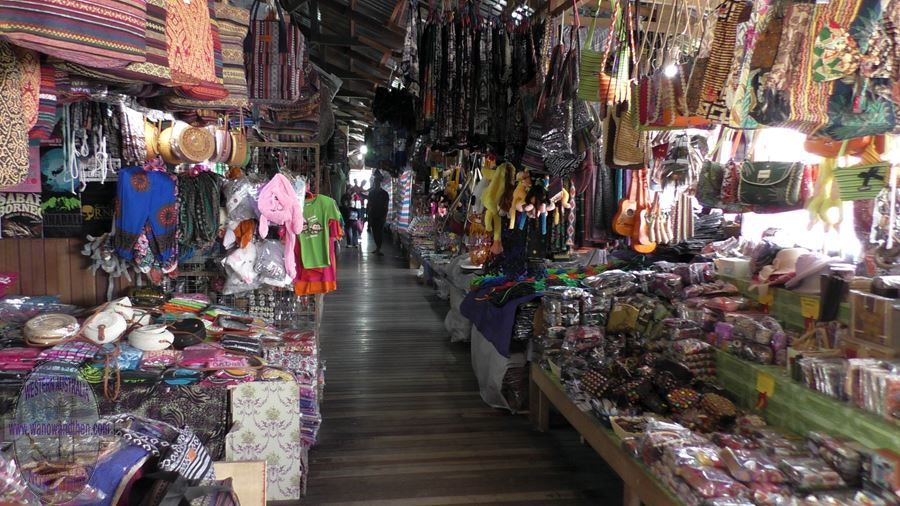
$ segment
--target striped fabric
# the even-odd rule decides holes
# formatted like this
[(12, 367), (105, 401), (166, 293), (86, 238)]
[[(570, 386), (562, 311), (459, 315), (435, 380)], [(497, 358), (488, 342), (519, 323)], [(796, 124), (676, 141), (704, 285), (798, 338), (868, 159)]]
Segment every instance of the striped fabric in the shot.
[(840, 192), (840, 200), (847, 201), (873, 199), (882, 191), (888, 178), (890, 168), (888, 163), (878, 163), (880, 164), (861, 165), (839, 168), (835, 172), (835, 182)]
[(789, 121), (782, 125), (809, 134), (827, 124), (829, 120), (829, 101), (835, 86), (834, 81), (816, 82), (813, 78), (813, 49), (818, 35), (829, 22), (841, 26), (848, 26), (855, 18), (862, 0), (841, 0), (831, 2), (826, 5), (816, 5), (812, 20), (803, 36), (803, 42), (800, 49), (798, 65), (795, 69), (795, 78), (791, 81), (790, 92), (791, 115)]
[(244, 65), (243, 43), (248, 31), (249, 19), (249, 11), (245, 9), (231, 5), (227, 2), (216, 3), (215, 11), (221, 45), (221, 51), (223, 66), (222, 71), (224, 82), (224, 86), (228, 93), (227, 98), (208, 102), (173, 96), (166, 102), (170, 107), (185, 109), (204, 108), (222, 110), (236, 110), (248, 106), (248, 94), (246, 73)]
[(224, 88), (222, 47), (220, 35), (220, 28), (216, 16), (216, 3), (212, 0), (207, 1), (208, 8), (209, 30), (212, 41), (212, 54), (214, 69), (214, 80), (205, 79), (195, 85), (188, 85), (182, 86), (176, 89), (178, 94), (187, 98), (191, 98), (201, 100), (218, 100), (226, 98), (229, 92)]
[(268, 104), (281, 105), (293, 103), (300, 98), (303, 81), (302, 69), (305, 58), (305, 40), (299, 29), (289, 22), (284, 22), (282, 11), (266, 13), (257, 0), (252, 7), (249, 33), (244, 47), (250, 100), (255, 104), (264, 105)]
[(178, 86), (197, 85), (204, 83), (214, 83), (216, 79), (214, 39), (211, 29), (210, 8), (207, 1), (193, 1), (187, 4), (182, 0), (166, 0), (167, 13), (165, 27), (167, 42), (169, 66), (172, 72), (173, 83)]
[(146, 21), (145, 25), (146, 43), (146, 60), (142, 62), (133, 62), (122, 68), (99, 70), (75, 63), (64, 61), (54, 62), (56, 66), (64, 70), (94, 78), (121, 84), (129, 84), (141, 82), (146, 82), (162, 85), (171, 85), (172, 78), (168, 60), (167, 40), (165, 28), (166, 18), (166, 0), (146, 0)]
[(411, 219), (411, 213), (412, 197), (414, 178), (414, 172), (411, 170), (407, 170), (400, 175), (398, 183), (400, 190), (400, 209), (395, 226), (399, 230), (406, 230), (409, 226)]
[(54, 67), (46, 62), (41, 64), (40, 90), (37, 122), (29, 133), (30, 139), (42, 140), (49, 139), (57, 120), (57, 96), (56, 71)]
[(125, 67), (129, 62), (146, 62), (146, 0), (4, 0), (0, 5), (0, 36), (12, 43), (72, 62), (99, 68)]

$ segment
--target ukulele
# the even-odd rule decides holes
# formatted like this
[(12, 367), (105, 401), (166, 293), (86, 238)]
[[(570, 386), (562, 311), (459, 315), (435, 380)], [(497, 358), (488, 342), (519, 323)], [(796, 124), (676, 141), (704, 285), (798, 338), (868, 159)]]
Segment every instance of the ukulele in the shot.
[(632, 248), (636, 253), (647, 254), (651, 253), (657, 248), (657, 243), (650, 240), (650, 216), (651, 212), (647, 194), (647, 189), (646, 170), (641, 170), (638, 177), (638, 183), (639, 187), (635, 217), (633, 225), (632, 238)]
[(618, 210), (614, 216), (612, 228), (615, 233), (622, 236), (629, 237), (632, 235), (637, 207), (637, 194), (638, 188), (637, 179), (637, 175), (633, 175), (629, 184), (628, 197), (620, 200)]

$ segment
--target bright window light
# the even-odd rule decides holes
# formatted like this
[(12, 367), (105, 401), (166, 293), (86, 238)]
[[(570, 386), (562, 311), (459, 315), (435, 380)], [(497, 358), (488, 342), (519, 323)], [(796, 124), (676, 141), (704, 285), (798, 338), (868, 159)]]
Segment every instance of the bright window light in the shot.
[[(811, 226), (810, 214), (806, 209), (782, 213), (768, 214), (745, 213), (742, 218), (742, 236), (750, 240), (759, 241), (764, 236), (776, 231), (769, 239), (784, 247), (796, 246), (833, 255), (858, 258), (862, 251), (862, 246), (854, 230), (853, 202), (843, 202), (843, 220), (837, 229), (826, 230), (825, 225), (820, 222)], [(806, 152), (803, 147), (806, 135), (791, 129), (775, 128), (766, 128), (757, 131), (759, 138), (753, 151), (752, 156), (755, 161), (798, 161), (805, 164), (818, 164), (822, 159), (818, 156)], [(720, 151), (726, 159), (731, 151), (731, 147), (727, 141)], [(848, 157), (841, 161), (841, 165), (848, 165), (857, 163), (859, 159)], [(836, 218), (840, 211), (836, 208), (828, 210), (829, 218)]]
[(362, 155), (366, 155), (368, 153), (368, 149), (367, 145), (364, 144), (360, 146), (359, 150)]

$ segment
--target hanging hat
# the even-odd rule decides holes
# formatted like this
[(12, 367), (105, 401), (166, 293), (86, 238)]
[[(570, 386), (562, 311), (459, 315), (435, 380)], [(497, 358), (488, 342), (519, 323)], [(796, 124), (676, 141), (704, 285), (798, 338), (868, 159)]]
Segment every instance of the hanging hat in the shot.
[(796, 275), (784, 285), (786, 288), (803, 293), (820, 293), (819, 278), (819, 274), (826, 271), (832, 263), (837, 262), (839, 259), (826, 256), (816, 253), (805, 253), (798, 258), (796, 262)]

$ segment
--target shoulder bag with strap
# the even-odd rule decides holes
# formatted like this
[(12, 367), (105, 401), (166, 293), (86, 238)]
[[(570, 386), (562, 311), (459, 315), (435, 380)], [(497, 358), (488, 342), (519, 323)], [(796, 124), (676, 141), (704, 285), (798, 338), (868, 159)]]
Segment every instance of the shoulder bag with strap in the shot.
[(302, 76), (301, 70), (304, 60), (305, 41), (303, 35), (295, 25), (285, 21), (284, 12), (277, 6), (263, 17), (261, 13), (262, 1), (255, 0), (251, 8), (249, 31), (244, 43), (244, 51), (248, 82), (249, 97), (251, 102), (258, 105), (286, 105), (295, 102), (301, 98)]

